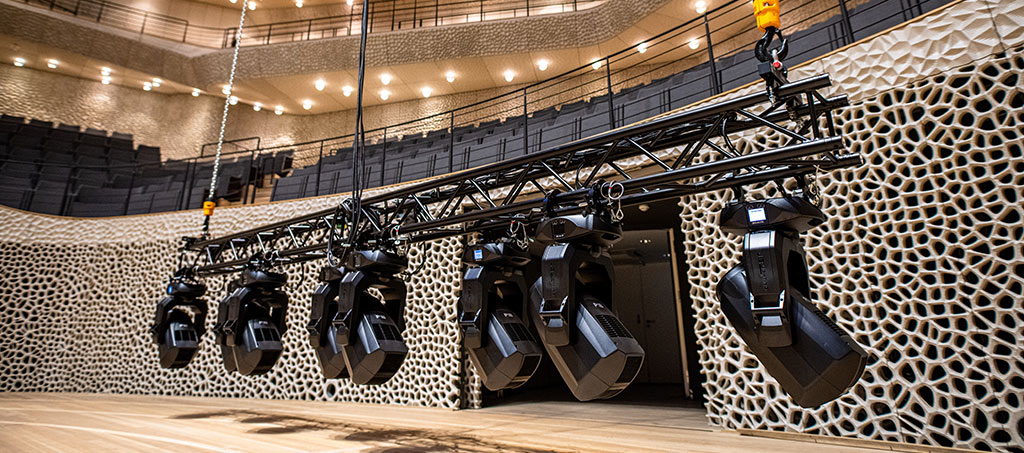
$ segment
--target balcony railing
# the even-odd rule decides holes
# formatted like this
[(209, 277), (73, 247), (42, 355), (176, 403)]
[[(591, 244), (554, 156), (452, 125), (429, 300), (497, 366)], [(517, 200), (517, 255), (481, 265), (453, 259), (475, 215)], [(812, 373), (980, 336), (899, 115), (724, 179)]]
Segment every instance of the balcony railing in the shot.
[[(594, 62), (499, 96), (431, 116), (367, 131), (366, 188), (432, 177), (525, 154), (629, 124), (685, 106), (758, 79), (752, 48), (759, 35), (747, 0), (733, 0), (647, 40), (643, 53), (634, 45)], [(257, 203), (259, 189), (273, 188), (272, 200), (326, 195), (350, 190), (350, 169), (352, 138), (352, 134), (285, 146), (263, 147), (257, 138), (233, 140), (224, 148), (225, 164), (237, 170), (222, 183), (235, 203)], [(804, 0), (803, 4), (787, 6), (782, 18), (791, 48), (787, 62), (790, 66), (812, 59), (940, 7), (952, 0)], [(136, 166), (125, 170), (131, 174), (129, 192), (135, 194), (149, 175), (173, 176), (180, 192), (163, 194), (176, 197), (175, 209), (198, 209), (209, 187), (212, 147), (205, 146), (198, 158)], [(65, 189), (65, 204), (71, 204), (76, 185), (70, 181)], [(282, 157), (293, 164), (290, 174), (280, 171)], [(124, 202), (124, 213), (142, 212), (134, 209), (130, 198)]]
[[(402, 30), (579, 11), (598, 5), (604, 0), (529, 0), (507, 1), (483, 0), (441, 0), (385, 1), (370, 2), (369, 33)], [(219, 28), (191, 24), (186, 20), (127, 6), (104, 0), (23, 0), (27, 4), (37, 6), (116, 28), (154, 37), (210, 48), (229, 48), (235, 45), (237, 29), (233, 28)], [(247, 26), (241, 46), (250, 46), (358, 35), (363, 2), (352, 6), (351, 14), (318, 18)]]

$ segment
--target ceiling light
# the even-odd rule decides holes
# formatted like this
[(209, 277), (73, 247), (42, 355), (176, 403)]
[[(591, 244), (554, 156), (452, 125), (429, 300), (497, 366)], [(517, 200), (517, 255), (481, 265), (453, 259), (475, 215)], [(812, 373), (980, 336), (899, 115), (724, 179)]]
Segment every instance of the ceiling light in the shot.
[(447, 82), (452, 83), (455, 81), (456, 75), (454, 71), (449, 71), (445, 74)]
[(703, 0), (699, 0), (695, 3), (695, 7), (697, 14), (703, 14), (706, 12), (707, 8), (707, 3)]
[(199, 96), (201, 92), (200, 89), (196, 88), (195, 87), (192, 91), (192, 96), (197, 97)]
[(230, 95), (231, 93), (231, 89), (228, 85), (224, 85), (226, 86), (223, 86), (222, 93), (225, 95)]
[(353, 0), (346, 0), (346, 2), (348, 6), (352, 6), (353, 4)]
[(18, 67), (22, 67), (25, 65), (26, 61), (25, 59), (20, 57), (16, 57), (14, 60), (14, 65)]
[(233, 4), (237, 3), (237, 0), (228, 0)]
[(383, 85), (389, 85), (392, 80), (392, 76), (388, 73), (384, 73), (380, 75), (380, 79)]
[(648, 48), (648, 45), (645, 41), (644, 43), (640, 43), (637, 47), (637, 51), (642, 54), (646, 52)]
[(55, 69), (57, 68), (59, 63), (58, 60), (54, 59), (49, 59), (47, 62), (47, 66), (51, 69)]
[(538, 70), (542, 71), (546, 71), (550, 63), (550, 61), (546, 59), (541, 59), (537, 61)]
[(510, 69), (507, 69), (504, 73), (504, 79), (508, 82), (512, 82), (515, 76), (515, 72)]
[(307, 99), (302, 102), (302, 107), (306, 110), (310, 110), (313, 104), (314, 103), (310, 100)]
[(326, 85), (326, 81), (323, 79), (317, 79), (315, 82), (315, 87), (317, 91), (322, 91), (325, 89)]
[(383, 89), (379, 91), (379, 95), (382, 100), (388, 100), (391, 94), (390, 90)]
[(598, 61), (594, 61), (591, 66), (592, 66), (593, 69), (596, 70), (600, 69), (602, 65), (602, 61), (600, 60), (596, 60)]
[(261, 111), (262, 107), (262, 104), (259, 102), (255, 102), (253, 105), (253, 110), (258, 112)]
[(111, 82), (111, 77), (107, 75), (105, 75), (101, 77), (101, 83), (105, 85), (109, 85)]
[(691, 49), (695, 50), (700, 46), (700, 42), (698, 38), (693, 38), (688, 44)]
[(343, 95), (347, 97), (351, 96), (353, 89), (350, 85), (346, 85), (342, 87), (342, 91)]
[(237, 105), (238, 102), (238, 98), (235, 96), (231, 96), (230, 95), (229, 100), (230, 105)]
[(256, 8), (256, 2), (254, 1), (249, 1), (248, 4), (249, 10), (255, 10)]
[(153, 87), (151, 82), (144, 82), (143, 85), (143, 90), (146, 91), (151, 91)]
[(303, 6), (303, 1), (301, 0), (296, 0), (296, 2), (295, 3), (298, 8), (302, 8)]
[(162, 83), (162, 79), (158, 78), (154, 78), (152, 82), (153, 86), (156, 87), (160, 87)]
[(283, 106), (279, 105), (275, 107), (275, 109), (274, 113), (277, 115), (282, 115), (284, 110)]
[(107, 67), (102, 67), (101, 70), (101, 75), (105, 76), (109, 76), (110, 75), (112, 71), (111, 68)]
[(432, 89), (429, 87), (424, 87), (420, 90), (424, 98), (428, 98), (430, 97), (432, 93)]

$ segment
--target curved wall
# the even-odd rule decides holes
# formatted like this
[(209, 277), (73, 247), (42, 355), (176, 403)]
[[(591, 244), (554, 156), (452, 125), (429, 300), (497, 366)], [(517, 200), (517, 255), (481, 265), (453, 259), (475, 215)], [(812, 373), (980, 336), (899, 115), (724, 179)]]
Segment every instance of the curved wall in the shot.
[[(1024, 391), (1024, 246), (1019, 198), (1024, 182), (1023, 90), (1024, 62), (1024, 41), (1024, 5), (991, 1), (959, 2), (897, 29), (791, 71), (794, 79), (825, 71), (832, 73), (835, 93), (849, 93), (854, 104), (843, 113), (842, 129), (868, 162), (864, 167), (821, 176), (830, 223), (805, 237), (818, 304), (863, 343), (872, 355), (866, 375), (849, 394), (816, 410), (804, 410), (794, 405), (739, 341), (720, 314), (712, 291), (720, 276), (738, 260), (739, 241), (718, 231), (715, 214), (729, 194), (715, 193), (681, 200), (709, 419), (715, 426), (781, 430), (1007, 451), (1024, 442), (1021, 396)], [(292, 304), (283, 360), (269, 377), (243, 378), (223, 373), (208, 339), (199, 362), (178, 373), (157, 369), (155, 349), (145, 331), (164, 280), (172, 268), (177, 237), (197, 231), (201, 215), (196, 211), (107, 219), (54, 218), (0, 208), (0, 275), (0, 349), (0, 390), (93, 391), (367, 401), (447, 407), (478, 406), (480, 386), (460, 355), (454, 312), (459, 281), (458, 240), (434, 242), (412, 255), (437, 264), (411, 281), (410, 360), (395, 380), (377, 389), (322, 381), (303, 330), (316, 263), (289, 269)], [(338, 203), (339, 196), (217, 210), (214, 235), (280, 219)], [(749, 137), (741, 147), (775, 143), (777, 136)], [(212, 293), (216, 295), (224, 279), (210, 279)]]

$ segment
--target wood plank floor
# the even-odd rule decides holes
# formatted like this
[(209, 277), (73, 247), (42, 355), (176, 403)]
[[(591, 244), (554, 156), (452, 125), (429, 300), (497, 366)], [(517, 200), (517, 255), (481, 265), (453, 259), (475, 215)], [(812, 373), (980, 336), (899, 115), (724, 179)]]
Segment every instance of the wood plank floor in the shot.
[(890, 450), (745, 436), (708, 427), (701, 409), (689, 409), (565, 402), (508, 405), (479, 410), (452, 411), (439, 409), (340, 403), (122, 395), (22, 393), (0, 393), (0, 452), (96, 451), (235, 451), (252, 452), (319, 451), (384, 453), (456, 451), (490, 452), (591, 451), (627, 452), (646, 451), (697, 452), (861, 452)]

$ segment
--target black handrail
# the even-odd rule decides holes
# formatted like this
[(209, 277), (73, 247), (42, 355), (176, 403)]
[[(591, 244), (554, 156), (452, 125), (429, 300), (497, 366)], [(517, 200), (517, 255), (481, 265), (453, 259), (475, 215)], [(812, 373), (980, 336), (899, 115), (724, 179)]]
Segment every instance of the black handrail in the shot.
[[(367, 131), (378, 154), (370, 159), (374, 184), (396, 183), (457, 171), (507, 158), (508, 151), (528, 153), (547, 145), (541, 135), (550, 130), (553, 107), (597, 109), (595, 113), (574, 112), (572, 139), (577, 139), (662, 113), (757, 79), (756, 63), (748, 53), (758, 34), (749, 13), (739, 20), (734, 17), (750, 4), (745, 0), (732, 0), (698, 17), (652, 37), (643, 56), (632, 46), (601, 58), (599, 71), (586, 64), (506, 93), (448, 111)], [(792, 65), (851, 43), (854, 36), (867, 36), (925, 12), (919, 0), (893, 10), (892, 2), (873, 0), (847, 11), (844, 0), (820, 11), (820, 2), (809, 0), (788, 11), (804, 19), (786, 25), (796, 46), (787, 61)], [(338, 161), (337, 151), (349, 148), (352, 134), (294, 144), (264, 147), (222, 153), (236, 165), (266, 168), (266, 159), (284, 155), (298, 164), (291, 178), (304, 171), (303, 186), (315, 182), (315, 188), (298, 196), (309, 196), (339, 192), (336, 179), (332, 190), (330, 164)], [(512, 131), (514, 140), (501, 139), (499, 151), (488, 156), (486, 149), (457, 146), (456, 136), (481, 132), (468, 125), (487, 123), (491, 126), (505, 120), (506, 131)], [(198, 171), (210, 162), (210, 156), (163, 162), (164, 168), (188, 167), (183, 192), (202, 189), (206, 170)], [(686, 49), (688, 40), (696, 37), (708, 42), (713, 29), (715, 36), (716, 71), (710, 71), (705, 48)], [(671, 84), (650, 85), (658, 91), (642, 99), (635, 88), (650, 79), (672, 80)], [(420, 152), (431, 152), (424, 172), (405, 174), (415, 164), (409, 158)], [(242, 203), (255, 201), (255, 190), (249, 192), (252, 171), (245, 171)], [(626, 109), (660, 96), (654, 107), (627, 115)], [(425, 133), (424, 143), (416, 142), (410, 146), (409, 137)], [(932, 9), (950, 0), (930, 0), (927, 4)], [(584, 130), (583, 121), (596, 122), (600, 127)], [(182, 198), (179, 209), (195, 208)], [(271, 175), (272, 185), (283, 180)], [(404, 149), (394, 150), (400, 139)], [(137, 164), (139, 170), (153, 165)], [(321, 190), (321, 183), (328, 183), (327, 190)], [(704, 20), (716, 26), (704, 27)]]
[[(393, 31), (527, 16), (557, 12), (576, 12), (604, 0), (512, 0), (492, 4), (487, 0), (468, 0), (424, 1), (425, 5), (400, 6), (394, 0), (371, 3), (369, 33)], [(38, 6), (84, 18), (106, 25), (169, 40), (211, 48), (229, 48), (234, 46), (237, 29), (232, 27), (222, 28), (191, 24), (186, 20), (140, 9), (105, 0), (23, 0), (26, 4)], [(247, 26), (245, 36), (240, 45), (249, 46), (356, 35), (358, 26), (362, 3), (352, 6), (350, 14), (254, 25)]]

